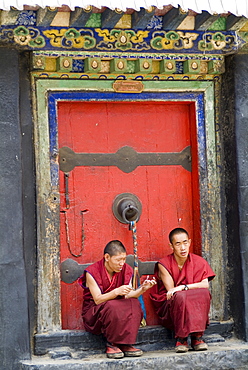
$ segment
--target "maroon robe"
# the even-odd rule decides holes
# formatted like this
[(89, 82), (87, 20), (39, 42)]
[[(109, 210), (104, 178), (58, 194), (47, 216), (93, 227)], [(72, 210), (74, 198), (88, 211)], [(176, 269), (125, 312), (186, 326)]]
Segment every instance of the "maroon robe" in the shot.
[(113, 299), (100, 304), (96, 305), (90, 292), (89, 288), (86, 287), (86, 271), (94, 278), (102, 293), (103, 294), (111, 291), (123, 285), (127, 285), (129, 284), (133, 274), (133, 269), (125, 263), (120, 273), (114, 273), (111, 281), (104, 264), (104, 257), (103, 259), (91, 265), (85, 270), (83, 275), (79, 279), (79, 284), (83, 287), (84, 291), (83, 295), (84, 299), (82, 315), (85, 328), (85, 330), (94, 334), (98, 335), (102, 333), (104, 335), (108, 342), (116, 344), (135, 344), (138, 331), (143, 315), (141, 307), (138, 298), (132, 298), (126, 299), (122, 296), (119, 296)]
[(166, 295), (167, 291), (163, 283), (158, 274), (158, 263), (165, 267), (173, 279), (175, 287), (181, 285), (186, 285), (200, 282), (204, 279), (212, 280), (215, 275), (213, 271), (205, 259), (195, 254), (189, 253), (188, 257), (181, 271), (180, 271), (173, 253), (160, 260), (155, 266), (155, 274), (158, 284), (153, 287), (150, 296), (155, 308), (155, 310), (161, 320), (161, 324), (174, 332), (175, 336), (185, 338), (191, 333), (204, 331), (209, 323), (209, 313), (211, 296), (209, 290), (205, 288), (198, 288), (190, 290), (176, 292), (170, 300), (168, 300)]

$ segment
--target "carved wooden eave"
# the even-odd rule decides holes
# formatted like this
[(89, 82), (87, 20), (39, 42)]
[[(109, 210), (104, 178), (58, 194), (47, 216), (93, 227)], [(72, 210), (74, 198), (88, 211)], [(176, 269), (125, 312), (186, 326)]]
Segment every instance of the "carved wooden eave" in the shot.
[(168, 75), (179, 76), (190, 74), (193, 79), (203, 76), (220, 74), (224, 72), (224, 55), (233, 54), (246, 49), (248, 29), (248, 20), (244, 17), (238, 17), (231, 14), (211, 14), (205, 11), (197, 13), (190, 10), (186, 12), (168, 5), (160, 9), (153, 7), (149, 9), (140, 8), (140, 12), (130, 8), (125, 12), (104, 7), (100, 9), (90, 6), (86, 9), (76, 7), (73, 11), (67, 5), (59, 8), (45, 8), (25, 6), (23, 10), (12, 9), (8, 11), (1, 10), (0, 25), (0, 45), (10, 44), (21, 49), (33, 51), (33, 70), (38, 72), (75, 73), (74, 77), (85, 78), (98, 78), (100, 74), (108, 78), (116, 78), (118, 74), (135, 78), (140, 75), (146, 75), (146, 79), (166, 79)]
[(26, 7), (23, 11), (15, 10), (1, 11), (0, 44), (10, 44), (22, 49), (33, 51), (33, 70), (42, 72), (77, 73), (74, 77), (85, 78), (98, 78), (101, 74), (107, 78), (116, 78), (118, 74), (135, 78), (140, 75), (146, 75), (147, 79), (164, 79), (172, 74), (174, 78), (189, 74), (196, 78), (200, 76), (214, 75), (224, 73), (224, 55), (236, 53), (246, 46), (248, 25), (247, 19), (243, 17), (236, 17), (232, 14), (218, 15), (212, 15), (206, 12), (200, 14), (190, 11), (186, 13), (179, 8), (167, 6), (162, 11), (154, 8), (150, 11), (142, 9), (138, 12), (132, 9), (124, 13), (104, 8), (100, 9), (92, 7), (88, 9), (77, 8), (72, 12), (68, 7), (56, 8), (34, 8)]
[(90, 27), (90, 23), (98, 22), (98, 27), (107, 28), (116, 28), (145, 29), (152, 25), (156, 26), (161, 23), (162, 29), (166, 30), (177, 29), (177, 28), (203, 31), (212, 29), (219, 30), (234, 31), (240, 30), (247, 22), (247, 18), (243, 16), (237, 16), (229, 12), (221, 14), (214, 13), (212, 14), (204, 10), (198, 12), (191, 10), (184, 10), (180, 7), (176, 8), (171, 5), (166, 5), (161, 9), (153, 6), (146, 9), (141, 7), (139, 11), (132, 9), (127, 9), (123, 11), (117, 8), (113, 10), (106, 7), (97, 8), (93, 6), (88, 6), (85, 8), (75, 7), (73, 11), (67, 6), (42, 8), (38, 6), (30, 6), (24, 5), (23, 10), (18, 10), (14, 8), (10, 10), (1, 10), (1, 25), (11, 25), (18, 24), (24, 20), (27, 22), (34, 22), (36, 26), (47, 27), (59, 25), (62, 21), (64, 26), (71, 27)]
[(224, 55), (236, 53), (245, 45), (245, 40), (236, 31), (188, 31), (180, 30), (170, 31), (149, 29), (145, 30), (89, 28), (43, 27), (18, 25), (14, 26), (0, 27), (0, 39), (2, 43), (10, 43), (20, 48), (33, 51), (33, 70), (44, 72), (75, 73), (81, 78), (90, 74), (92, 78), (96, 78), (100, 75), (110, 74), (115, 79), (117, 74), (128, 75), (147, 75), (147, 79), (155, 79), (158, 74), (162, 78), (168, 75), (185, 75), (189, 74), (193, 76), (200, 75), (216, 75), (224, 72)]

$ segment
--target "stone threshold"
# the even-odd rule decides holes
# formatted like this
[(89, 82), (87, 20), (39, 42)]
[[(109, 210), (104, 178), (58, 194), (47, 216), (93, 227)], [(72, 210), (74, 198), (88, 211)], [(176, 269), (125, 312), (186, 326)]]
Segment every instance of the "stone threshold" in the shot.
[(143, 356), (136, 358), (131, 358), (125, 357), (119, 360), (107, 359), (105, 353), (90, 355), (89, 353), (84, 357), (80, 357), (80, 352), (72, 352), (65, 348), (60, 350), (60, 357), (56, 357), (56, 351), (52, 351), (46, 355), (32, 358), (30, 361), (23, 361), (20, 366), (20, 370), (81, 370), (85, 369), (90, 370), (96, 369), (100, 370), (133, 369), (137, 370), (150, 369), (168, 369), (172, 370), (177, 369), (197, 370), (222, 369), (232, 369), (243, 370), (248, 369), (248, 343), (243, 342), (233, 339), (222, 340), (224, 342), (208, 343), (209, 348), (208, 351), (196, 352), (192, 350), (186, 353), (180, 354), (176, 354), (173, 349), (164, 348), (163, 349), (144, 352)]

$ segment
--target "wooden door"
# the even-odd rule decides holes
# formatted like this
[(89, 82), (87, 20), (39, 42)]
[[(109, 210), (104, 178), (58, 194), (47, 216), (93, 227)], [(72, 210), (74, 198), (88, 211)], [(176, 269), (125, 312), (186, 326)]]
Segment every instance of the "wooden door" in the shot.
[[(140, 153), (171, 153), (180, 152), (190, 145), (192, 157), (192, 171), (188, 171), (180, 165), (140, 166), (129, 173), (124, 172), (115, 166), (77, 166), (69, 173), (68, 186), (69, 207), (66, 203), (64, 173), (60, 171), (61, 216), (60, 223), (61, 235), (61, 262), (69, 258), (76, 260), (79, 264), (92, 263), (102, 258), (104, 248), (107, 242), (113, 239), (119, 239), (124, 243), (128, 254), (133, 254), (132, 236), (127, 225), (119, 222), (114, 216), (112, 210), (113, 201), (119, 193), (134, 193), (142, 203), (142, 214), (137, 224), (138, 244), (138, 256), (141, 261), (156, 261), (171, 252), (168, 242), (168, 234), (172, 228), (180, 226), (187, 229), (192, 237), (194, 252), (200, 253), (199, 198), (197, 168), (197, 150), (195, 128), (195, 103), (185, 102), (165, 102), (143, 101), (135, 102), (125, 101), (119, 102), (111, 101), (81, 102), (58, 102), (58, 126), (59, 148), (66, 146), (76, 153), (115, 153), (121, 148), (127, 146)], [(77, 283), (67, 284), (62, 282), (61, 287), (62, 315), (63, 329), (82, 329), (81, 311), (82, 303), (82, 289)], [(150, 305), (148, 294), (145, 294), (145, 302), (148, 307), (147, 314), (147, 325), (157, 324), (157, 320)]]

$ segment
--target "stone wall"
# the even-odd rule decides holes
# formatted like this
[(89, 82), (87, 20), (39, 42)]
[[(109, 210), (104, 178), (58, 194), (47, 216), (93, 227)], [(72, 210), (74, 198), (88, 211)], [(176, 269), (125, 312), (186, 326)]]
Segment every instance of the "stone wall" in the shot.
[(34, 181), (32, 147), (32, 126), (30, 106), (28, 93), (29, 89), (29, 83), (27, 77), (28, 70), (25, 66), (28, 56), (22, 56), (14, 49), (0, 48), (0, 55), (0, 158), (0, 207), (1, 211), (0, 224), (1, 245), (0, 252), (0, 322), (0, 362), (3, 369), (10, 370), (19, 368), (18, 360), (29, 358), (31, 353), (30, 342), (30, 328), (34, 323), (34, 296), (35, 246)]
[[(225, 60), (226, 73), (221, 78), (220, 92), (219, 96), (220, 100), (220, 112), (219, 127), (216, 131), (220, 133), (221, 141), (221, 146), (220, 148), (222, 160), (221, 165), (221, 177), (222, 181), (221, 185), (222, 197), (222, 232), (226, 239), (226, 247), (225, 245), (227, 260), (227, 275), (226, 287), (228, 295), (228, 304), (226, 308), (226, 312), (228, 316), (234, 319), (235, 334), (241, 338), (245, 338), (244, 321), (244, 297), (242, 277), (241, 256), (240, 249), (239, 226), (239, 212), (238, 195), (237, 191), (238, 187), (238, 173), (236, 163), (237, 159), (236, 144), (236, 135), (235, 131), (239, 124), (238, 116), (235, 119), (235, 60), (240, 57), (228, 56)], [(236, 79), (240, 73), (237, 70)]]
[[(238, 183), (237, 181), (238, 189), (239, 211), (240, 227), (238, 236), (236, 229), (236, 240), (234, 246), (236, 254), (240, 252), (235, 248), (239, 238), (240, 238), (242, 268), (243, 276), (244, 300), (244, 312), (246, 341), (248, 338), (248, 197), (248, 167), (247, 163), (248, 159), (248, 86), (247, 82), (248, 70), (248, 55), (244, 54), (235, 56), (234, 61), (235, 83), (235, 89), (234, 93), (235, 97), (235, 115), (237, 156), (237, 165)], [(237, 287), (240, 294), (242, 294), (242, 287), (241, 284)]]

